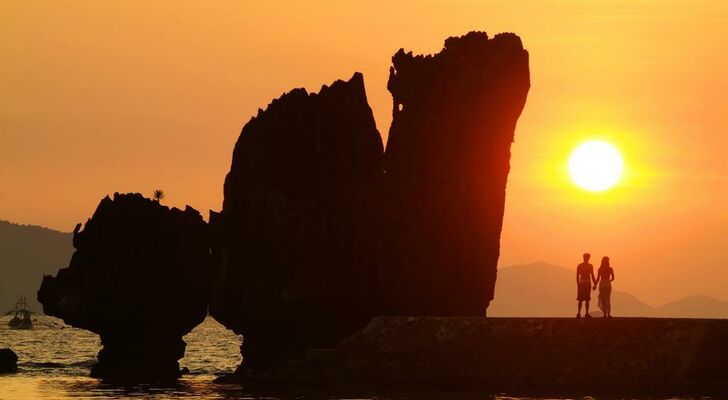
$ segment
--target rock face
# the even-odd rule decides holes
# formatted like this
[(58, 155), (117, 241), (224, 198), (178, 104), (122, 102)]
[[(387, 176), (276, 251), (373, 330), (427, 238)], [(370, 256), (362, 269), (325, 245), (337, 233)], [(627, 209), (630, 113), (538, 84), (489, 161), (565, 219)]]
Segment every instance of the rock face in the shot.
[(196, 210), (187, 207), (184, 211), (164, 206), (139, 194), (116, 194), (113, 199), (106, 197), (100, 203), (94, 214), (79, 232), (80, 224), (76, 228), (73, 241), (76, 250), (71, 259), (69, 267), (60, 270), (56, 277), (45, 276), (37, 296), (46, 314), (61, 318), (68, 324), (100, 334), (103, 347), (98, 356), (98, 364), (91, 370), (94, 376), (111, 379), (163, 380), (176, 378), (179, 374), (178, 360), (184, 355), (185, 344), (182, 338), (206, 317), (209, 294), (210, 268), (209, 242), (207, 225)]
[(385, 159), (389, 199), (387, 236), (388, 276), (383, 294), (387, 298), (385, 310), (388, 315), (413, 315), (470, 316), (484, 315), (489, 303), (493, 298), (511, 146), (517, 120), (524, 106), (530, 85), (528, 54), (515, 34), (500, 34), (491, 39), (484, 32), (472, 32), (462, 37), (446, 39), (442, 52), (431, 56), (414, 56), (401, 50), (393, 56), (388, 87), (393, 97), (393, 118)]
[(370, 260), (373, 248), (374, 226), (370, 221), (376, 212), (371, 202), (382, 173), (382, 142), (366, 97), (362, 75), (357, 73), (348, 81), (338, 81), (316, 93), (309, 94), (303, 89), (295, 89), (273, 102), (245, 125), (234, 149), (232, 167), (225, 181), (225, 196), (222, 214), (210, 216), (218, 243), (214, 251), (220, 266), (215, 278), (210, 310), (215, 319), (244, 336), (244, 358), (247, 365), (271, 363), (299, 355), (309, 346), (330, 346), (365, 323), (371, 315), (367, 292), (373, 287)]
[(214, 239), (213, 254), (216, 264), (210, 310), (215, 318), (244, 337), (243, 354), (247, 366), (259, 366), (302, 356), (307, 347), (331, 347), (376, 315), (414, 314), (435, 315), (483, 315), (493, 296), (511, 144), (516, 123), (524, 105), (529, 87), (528, 55), (517, 36), (508, 33), (489, 39), (485, 33), (471, 33), (463, 37), (447, 39), (443, 52), (433, 56), (414, 56), (401, 50), (394, 57), (388, 86), (394, 98), (394, 118), (385, 155), (365, 93), (362, 76), (357, 73), (348, 82), (338, 81), (314, 95), (298, 88), (280, 97), (246, 124), (235, 147), (231, 169), (226, 179), (223, 211), (210, 216)]
[(0, 350), (0, 374), (9, 373), (17, 371), (17, 367), (18, 357), (11, 349), (5, 348)]

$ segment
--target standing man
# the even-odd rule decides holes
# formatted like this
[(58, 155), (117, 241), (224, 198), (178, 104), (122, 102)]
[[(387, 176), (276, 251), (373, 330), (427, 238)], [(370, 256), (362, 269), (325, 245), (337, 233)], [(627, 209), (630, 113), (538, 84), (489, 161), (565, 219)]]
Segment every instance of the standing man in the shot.
[(583, 253), (583, 262), (577, 266), (576, 274), (577, 290), (578, 312), (576, 318), (581, 318), (582, 302), (585, 302), (586, 309), (585, 318), (591, 318), (589, 313), (592, 285), (596, 283), (593, 265), (589, 263), (590, 255), (589, 253)]

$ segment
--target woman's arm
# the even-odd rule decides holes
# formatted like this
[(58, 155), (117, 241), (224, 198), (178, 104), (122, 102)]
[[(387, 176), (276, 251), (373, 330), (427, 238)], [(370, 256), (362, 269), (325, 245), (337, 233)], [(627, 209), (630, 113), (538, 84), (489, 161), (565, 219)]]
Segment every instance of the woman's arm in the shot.
[(593, 289), (596, 289), (597, 285), (597, 284), (601, 278), (601, 276), (598, 272), (595, 281), (592, 273), (592, 278), (594, 283), (593, 284)]
[(611, 277), (610, 282), (613, 281), (614, 281), (615, 277), (614, 271), (612, 268), (610, 272), (611, 273)]

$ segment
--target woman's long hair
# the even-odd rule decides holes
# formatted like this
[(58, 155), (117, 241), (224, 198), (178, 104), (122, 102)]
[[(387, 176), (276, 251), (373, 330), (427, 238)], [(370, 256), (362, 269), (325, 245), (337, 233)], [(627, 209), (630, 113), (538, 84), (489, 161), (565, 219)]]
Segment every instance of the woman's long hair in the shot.
[(606, 267), (610, 267), (610, 263), (609, 258), (608, 256), (604, 256), (601, 261), (600, 268)]

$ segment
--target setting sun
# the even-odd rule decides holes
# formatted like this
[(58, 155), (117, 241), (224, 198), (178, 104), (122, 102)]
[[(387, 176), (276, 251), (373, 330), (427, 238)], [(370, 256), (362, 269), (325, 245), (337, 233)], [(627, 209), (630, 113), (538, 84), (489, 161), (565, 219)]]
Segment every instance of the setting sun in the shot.
[(615, 185), (619, 180), (622, 175), (623, 167), (623, 163), (622, 158), (618, 150), (612, 145), (608, 143), (600, 141), (590, 141), (582, 144), (573, 151), (569, 160), (569, 173), (574, 183), (583, 188), (590, 191), (603, 191)]

